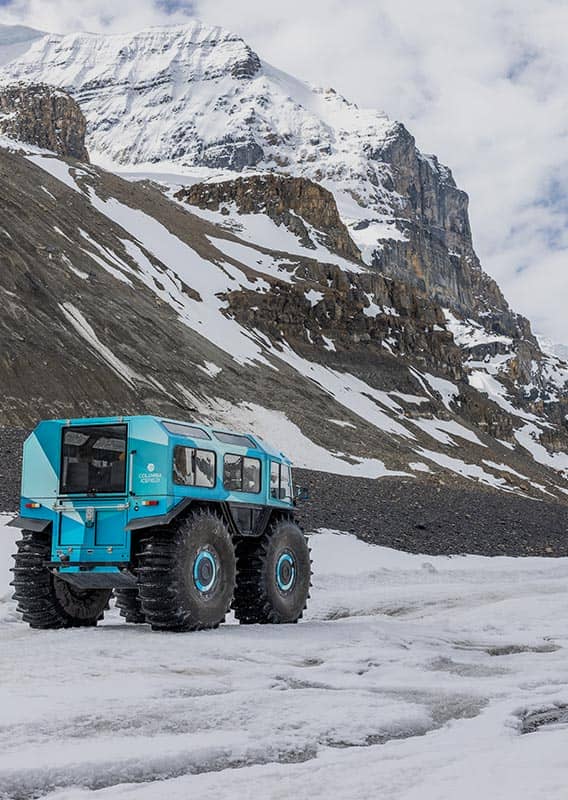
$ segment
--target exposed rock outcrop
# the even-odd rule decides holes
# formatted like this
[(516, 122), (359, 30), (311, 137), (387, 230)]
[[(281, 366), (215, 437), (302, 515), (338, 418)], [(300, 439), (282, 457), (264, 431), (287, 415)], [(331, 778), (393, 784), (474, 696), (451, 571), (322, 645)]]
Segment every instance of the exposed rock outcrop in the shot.
[(231, 72), (234, 77), (245, 80), (250, 79), (260, 71), (261, 65), (260, 59), (256, 53), (247, 45), (245, 45), (243, 56), (233, 65)]
[(217, 211), (226, 204), (234, 204), (241, 214), (263, 213), (279, 224), (283, 224), (299, 238), (302, 244), (311, 250), (316, 247), (306, 223), (316, 228), (320, 236), (324, 232), (327, 246), (340, 254), (357, 261), (361, 261), (361, 253), (351, 238), (347, 228), (340, 218), (333, 194), (309, 179), (275, 174), (263, 174), (236, 178), (236, 180), (193, 185), (176, 193), (176, 198), (201, 208)]
[(478, 318), (489, 313), (491, 317), (490, 324), (506, 335), (526, 338), (531, 335), (529, 323), (517, 314), (512, 313), (497, 283), (484, 273), (474, 250), (468, 213), (468, 195), (457, 187), (449, 168), (441, 164), (435, 156), (424, 156), (416, 147), (414, 138), (402, 124), (397, 124), (384, 142), (369, 151), (370, 159), (383, 162), (388, 168), (387, 187), (401, 198), (401, 205), (397, 218), (397, 224), (407, 239), (403, 241), (385, 240), (375, 254), (374, 265), (382, 271), (420, 287), (432, 298), (462, 314)]
[(246, 135), (236, 139), (227, 137), (207, 143), (201, 142), (195, 157), (195, 163), (200, 166), (216, 169), (228, 169), (238, 172), (248, 167), (256, 167), (264, 158), (264, 151), (251, 135)]
[(19, 84), (0, 87), (0, 133), (16, 140), (52, 151), (58, 155), (88, 162), (89, 158), (85, 144), (86, 122), (84, 116), (75, 100), (65, 92), (43, 84)]
[[(463, 351), (445, 327), (443, 310), (427, 298), (417, 289), (397, 280), (370, 273), (348, 274), (336, 267), (306, 260), (301, 266), (302, 283), (281, 282), (264, 294), (241, 291), (228, 295), (229, 311), (245, 326), (262, 331), (272, 341), (285, 343), (310, 358), (316, 346), (321, 351), (332, 350), (334, 359), (346, 369), (368, 380), (370, 375), (380, 376), (381, 386), (412, 392), (412, 384), (405, 379), (401, 364), (442, 375), (459, 386), (453, 406), (466, 419), (482, 431), (500, 440), (512, 442), (515, 426), (512, 416), (469, 385)], [(440, 408), (421, 404), (420, 409), (407, 409), (407, 415), (431, 413), (440, 414)], [(315, 304), (306, 295), (308, 287), (322, 296)]]

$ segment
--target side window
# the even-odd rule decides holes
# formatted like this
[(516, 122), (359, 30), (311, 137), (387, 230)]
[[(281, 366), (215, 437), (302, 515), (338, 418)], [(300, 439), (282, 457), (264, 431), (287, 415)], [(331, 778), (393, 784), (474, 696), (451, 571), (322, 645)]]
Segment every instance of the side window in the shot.
[(195, 485), (202, 487), (212, 487), (215, 485), (216, 461), (216, 457), (213, 452), (201, 450), (195, 450)]
[(280, 464), (277, 462), (271, 461), (270, 482), (270, 494), (271, 498), (275, 499), (279, 499), (280, 479)]
[(227, 454), (224, 459), (224, 466), (223, 479), (224, 487), (229, 491), (242, 491), (242, 457), (240, 456)]
[(192, 486), (210, 488), (215, 487), (215, 474), (216, 470), (215, 453), (208, 451), (180, 446), (176, 446), (174, 450), (174, 462), (173, 466), (174, 482), (179, 485)]
[(261, 489), (261, 463), (258, 459), (240, 456), (239, 455), (227, 454), (224, 459), (224, 466), (223, 479), (224, 487), (230, 491), (236, 492), (259, 493)]
[(291, 469), (289, 465), (281, 464), (281, 482), (280, 486), (282, 498), (286, 500), (293, 500), (293, 493), (292, 478)]
[(170, 432), (179, 436), (186, 436), (192, 439), (202, 439), (211, 440), (211, 436), (205, 431), (197, 427), (178, 423), (163, 422), (164, 427)]
[(270, 494), (273, 499), (286, 500), (291, 500), (293, 496), (292, 487), (291, 469), (288, 465), (277, 462), (271, 462), (270, 485)]
[(253, 493), (259, 493), (261, 489), (261, 462), (257, 459), (245, 457), (243, 460), (243, 491)]
[(218, 431), (214, 431), (215, 437), (223, 443), (246, 448), (255, 446), (255, 442), (248, 436), (241, 434), (237, 434)]

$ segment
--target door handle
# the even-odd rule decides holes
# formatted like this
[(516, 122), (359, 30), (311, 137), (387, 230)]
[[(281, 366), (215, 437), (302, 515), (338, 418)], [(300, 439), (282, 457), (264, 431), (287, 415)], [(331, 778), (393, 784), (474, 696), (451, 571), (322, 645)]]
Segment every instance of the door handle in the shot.
[(131, 450), (129, 456), (129, 470), (128, 489), (128, 493), (131, 497), (134, 493), (133, 490), (134, 468), (134, 457), (136, 454), (136, 450)]

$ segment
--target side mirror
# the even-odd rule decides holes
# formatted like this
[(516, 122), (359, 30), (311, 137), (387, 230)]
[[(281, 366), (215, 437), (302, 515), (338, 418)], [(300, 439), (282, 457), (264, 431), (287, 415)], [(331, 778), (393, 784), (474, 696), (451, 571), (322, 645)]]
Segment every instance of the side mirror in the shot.
[(309, 488), (305, 487), (296, 486), (295, 489), (294, 499), (296, 502), (300, 501), (305, 501), (309, 500)]

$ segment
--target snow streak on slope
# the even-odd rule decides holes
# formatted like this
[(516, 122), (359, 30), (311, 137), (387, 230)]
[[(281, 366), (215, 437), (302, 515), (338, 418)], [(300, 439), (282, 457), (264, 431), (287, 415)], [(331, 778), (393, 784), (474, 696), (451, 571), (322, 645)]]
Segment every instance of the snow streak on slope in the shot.
[(564, 477), (568, 479), (568, 454), (563, 452), (551, 453), (541, 444), (540, 440), (542, 433), (542, 429), (534, 423), (528, 422), (520, 429), (515, 432), (515, 437), (519, 443), (527, 450), (528, 450), (536, 461), (563, 473)]
[(116, 356), (109, 348), (100, 341), (93, 329), (89, 324), (82, 313), (70, 303), (67, 302), (60, 306), (63, 313), (69, 322), (81, 337), (85, 339), (91, 348), (99, 355), (121, 379), (131, 386), (134, 386), (135, 378), (143, 382), (143, 377), (136, 373)]
[[(144, 247), (145, 252), (131, 241), (127, 246), (130, 255), (136, 259), (139, 270), (137, 277), (172, 306), (184, 322), (234, 358), (240, 364), (259, 362), (271, 366), (261, 353), (261, 349), (238, 323), (220, 313), (225, 304), (217, 295), (244, 287), (260, 291), (267, 288), (267, 284), (251, 283), (238, 268), (227, 265), (220, 267), (202, 258), (191, 248), (167, 230), (165, 226), (144, 212), (132, 208), (112, 198), (103, 201), (90, 187), (88, 195), (94, 208), (122, 228)], [(81, 188), (74, 180), (67, 165), (53, 156), (39, 156), (29, 157), (37, 165), (75, 190), (81, 192)], [(171, 270), (170, 275), (157, 271), (146, 254), (151, 254)], [(180, 282), (198, 292), (200, 300), (193, 299), (182, 291)], [(121, 262), (125, 272), (136, 273)], [(107, 262), (103, 268), (111, 270)]]
[(365, 544), (348, 535), (325, 530), (310, 537), (315, 569), (312, 601), (305, 620), (296, 626), (223, 626), (216, 631), (184, 635), (154, 634), (145, 626), (125, 625), (114, 608), (97, 629), (31, 632), (17, 617), (7, 584), (15, 531), (0, 527), (0, 668), (3, 678), (0, 688), (0, 797), (60, 800), (183, 800), (196, 796), (225, 800), (278, 798), (411, 800), (489, 797), (496, 800), (565, 800), (565, 722), (523, 735), (523, 721), (529, 712), (548, 710), (560, 719), (568, 701), (568, 685), (565, 666), (567, 560), (414, 556)]
[[(278, 225), (271, 219), (261, 214), (241, 214), (234, 208), (226, 214), (227, 206), (223, 206), (223, 212), (204, 211), (192, 205), (191, 211), (197, 215), (209, 220), (236, 233), (239, 237), (249, 241), (257, 247), (261, 247), (305, 258), (315, 259), (323, 263), (335, 265), (346, 271), (357, 273), (363, 271), (362, 267), (355, 262), (342, 258), (318, 242), (317, 236), (310, 237), (315, 243), (315, 248), (309, 248), (302, 244), (297, 237), (283, 225)], [(216, 240), (217, 244), (230, 249), (231, 243), (226, 240)], [(304, 225), (309, 228), (308, 224), (304, 221)]]
[[(456, 342), (468, 354), (465, 363), (469, 370), (468, 380), (471, 386), (491, 400), (508, 414), (517, 419), (514, 435), (516, 440), (536, 461), (561, 473), (566, 477), (568, 473), (568, 456), (564, 453), (550, 453), (540, 441), (544, 431), (553, 427), (544, 417), (515, 405), (506, 384), (510, 385), (511, 381), (508, 373), (511, 363), (517, 356), (513, 340), (508, 337), (487, 331), (473, 319), (458, 319), (449, 309), (444, 309), (447, 327), (452, 333)], [(546, 382), (547, 391), (545, 403), (557, 402), (563, 394), (568, 383), (568, 364), (553, 354), (544, 353), (538, 362), (531, 360), (531, 371), (532, 381), (522, 386), (527, 399), (535, 389), (535, 396), (539, 395), (537, 384), (539, 380)]]
[(408, 476), (408, 473), (387, 469), (384, 463), (378, 459), (357, 457), (340, 452), (334, 453), (316, 444), (303, 434), (300, 428), (289, 420), (284, 413), (271, 409), (267, 409), (251, 402), (246, 402), (235, 405), (216, 401), (212, 406), (202, 407), (201, 412), (204, 418), (212, 417), (212, 421), (246, 430), (254, 431), (257, 436), (269, 441), (286, 442), (286, 453), (292, 455), (295, 467), (358, 477), (377, 478), (389, 476)]

